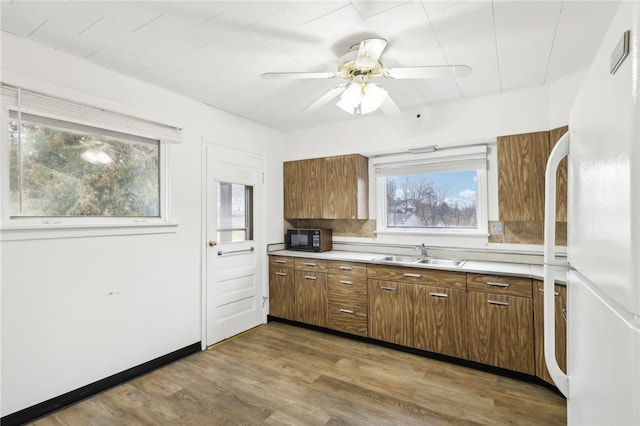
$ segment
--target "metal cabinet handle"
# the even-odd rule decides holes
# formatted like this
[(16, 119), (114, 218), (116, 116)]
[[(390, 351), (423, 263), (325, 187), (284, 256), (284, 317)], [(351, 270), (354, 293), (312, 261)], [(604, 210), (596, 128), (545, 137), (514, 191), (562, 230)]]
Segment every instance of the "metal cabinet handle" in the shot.
[(318, 265), (315, 263), (304, 263), (305, 266), (311, 267), (315, 267)]
[(566, 321), (567, 321), (567, 315), (568, 315), (566, 307), (565, 309), (564, 307), (561, 311), (563, 319)]
[(397, 291), (397, 288), (385, 286), (383, 286), (379, 287), (383, 290), (388, 291)]
[(275, 262), (276, 263), (282, 264), (286, 264), (287, 262), (286, 260), (278, 259), (276, 259)]
[(279, 276), (286, 276), (287, 274), (283, 272), (276, 272), (275, 274)]
[(353, 285), (353, 281), (343, 280), (338, 281), (342, 284), (347, 285)]
[[(540, 293), (544, 293), (544, 289), (543, 288), (539, 288), (538, 290)], [(556, 297), (560, 295), (560, 293), (559, 292), (555, 292), (554, 290), (554, 296), (556, 296)]]
[(352, 267), (346, 266), (339, 266), (340, 270), (347, 271), (352, 271), (353, 269)]
[(421, 276), (421, 274), (409, 273), (405, 273), (403, 274), (405, 277), (420, 278)]
[(340, 312), (349, 314), (353, 314), (355, 312), (352, 310), (346, 309), (342, 309), (341, 307)]
[(497, 282), (493, 282), (489, 281), (486, 283), (488, 286), (499, 287), (505, 288), (511, 286), (507, 283)]
[(306, 276), (305, 274), (304, 278), (308, 280), (316, 280), (317, 278), (318, 277), (310, 276)]
[(488, 300), (487, 303), (489, 304), (501, 306), (510, 306), (510, 303), (506, 302), (492, 300)]
[(429, 294), (433, 297), (441, 298), (445, 298), (448, 297), (448, 294), (444, 293), (430, 292)]

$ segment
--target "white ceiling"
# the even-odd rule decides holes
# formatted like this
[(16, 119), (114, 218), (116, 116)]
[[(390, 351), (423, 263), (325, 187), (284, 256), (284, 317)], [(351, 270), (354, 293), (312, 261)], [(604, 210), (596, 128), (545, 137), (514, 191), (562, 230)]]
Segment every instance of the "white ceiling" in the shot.
[(441, 80), (379, 80), (402, 110), (412, 110), (434, 103), (545, 85), (590, 64), (618, 2), (565, 0), (527, 1), (451, 1), (85, 1), (51, 1), (1, 0), (1, 30), (73, 55), (120, 73), (163, 87), (218, 108), (285, 131), (339, 121), (356, 119), (330, 103), (314, 113), (305, 113), (303, 109), (341, 81), (337, 80), (269, 80), (260, 78), (260, 73), (284, 71), (336, 71), (338, 58), (352, 45), (372, 36), (385, 38), (389, 42), (381, 60), (386, 67), (467, 64), (474, 70), (468, 78)]

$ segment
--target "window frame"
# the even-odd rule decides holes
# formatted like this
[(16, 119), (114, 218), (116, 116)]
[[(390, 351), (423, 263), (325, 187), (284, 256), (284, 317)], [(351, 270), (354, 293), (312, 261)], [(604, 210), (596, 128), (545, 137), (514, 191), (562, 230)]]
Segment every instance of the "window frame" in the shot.
[[(23, 112), (30, 114), (105, 131), (105, 137), (109, 137), (109, 132), (118, 132), (140, 137), (158, 141), (158, 150), (159, 216), (148, 217), (144, 216), (116, 217), (118, 216), (11, 216), (10, 207), (10, 193), (9, 122), (13, 120), (9, 113), (20, 107), (11, 101), (5, 102), (4, 88), (11, 90), (16, 88), (2, 84), (2, 105), (0, 111), (0, 125), (3, 129), (0, 136), (0, 163), (1, 169), (0, 182), (2, 186), (0, 190), (0, 240), (13, 240), (47, 238), (61, 238), (67, 236), (107, 235), (175, 232), (167, 229), (178, 225), (171, 221), (169, 191), (169, 161), (167, 144), (179, 140), (164, 140), (148, 133), (148, 129), (155, 125), (147, 121), (119, 113), (105, 112), (111, 117), (118, 116), (130, 123), (134, 123), (138, 120), (143, 123), (141, 132), (129, 132), (117, 127), (110, 128), (100, 123), (74, 119), (73, 114), (65, 115), (65, 110), (59, 113), (31, 108)], [(79, 108), (90, 109), (97, 114), (101, 113), (100, 109), (73, 102), (36, 94), (45, 97), (48, 101), (64, 103)], [(155, 124), (161, 129), (165, 125)], [(48, 230), (58, 230), (59, 232), (48, 232)], [(45, 231), (44, 234), (37, 231)], [(36, 92), (26, 92), (32, 94)]]
[[(486, 145), (469, 145), (471, 146), (445, 148), (429, 153), (389, 155), (382, 156), (372, 159), (373, 175), (375, 183), (376, 199), (375, 205), (377, 219), (376, 234), (451, 236), (466, 236), (473, 237), (488, 236), (488, 176), (487, 149)], [(386, 176), (398, 176), (461, 171), (470, 170), (476, 171), (476, 219), (478, 227), (474, 228), (436, 227), (421, 228), (411, 227), (388, 227), (387, 189)], [(379, 170), (387, 166), (412, 168), (421, 172), (417, 173), (406, 173), (392, 174), (388, 172), (382, 174)], [(464, 166), (467, 161), (471, 162), (475, 166)]]

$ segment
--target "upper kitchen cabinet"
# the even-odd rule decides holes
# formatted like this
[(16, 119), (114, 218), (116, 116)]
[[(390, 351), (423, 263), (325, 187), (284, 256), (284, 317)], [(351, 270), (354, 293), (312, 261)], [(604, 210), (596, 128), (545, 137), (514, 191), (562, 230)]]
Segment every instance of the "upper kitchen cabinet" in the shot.
[(498, 168), (498, 189), (499, 213), (501, 221), (520, 221), (531, 222), (544, 220), (544, 179), (546, 163), (549, 153), (549, 131), (499, 137), (497, 142)]
[[(557, 142), (568, 130), (567, 125), (548, 131), (498, 137), (497, 147), (498, 165), (498, 194), (499, 218), (504, 224), (504, 237), (492, 237), (492, 242), (542, 244), (543, 240), (544, 214), (544, 193), (546, 164), (551, 151)], [(567, 160), (563, 159), (558, 170), (556, 178), (556, 245), (566, 245), (567, 211)]]
[(288, 219), (368, 219), (368, 158), (357, 154), (285, 162), (283, 168), (284, 180), (284, 216)]

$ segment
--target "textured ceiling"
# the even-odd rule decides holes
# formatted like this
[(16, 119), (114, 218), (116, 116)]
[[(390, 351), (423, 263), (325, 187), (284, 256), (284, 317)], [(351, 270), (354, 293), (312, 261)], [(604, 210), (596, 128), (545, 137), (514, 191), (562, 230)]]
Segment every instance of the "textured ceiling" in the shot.
[(410, 110), (434, 103), (545, 85), (590, 64), (617, 5), (611, 1), (302, 1), (51, 1), (1, 0), (1, 30), (39, 43), (121, 73), (173, 91), (218, 108), (282, 130), (291, 130), (354, 118), (330, 103), (314, 113), (303, 112), (305, 107), (342, 81), (336, 80), (268, 80), (260, 78), (260, 73), (286, 71), (336, 71), (338, 57), (364, 38), (379, 37), (389, 40), (381, 60), (386, 67), (467, 64), (473, 69), (471, 76), (458, 79), (379, 81), (402, 110)]

